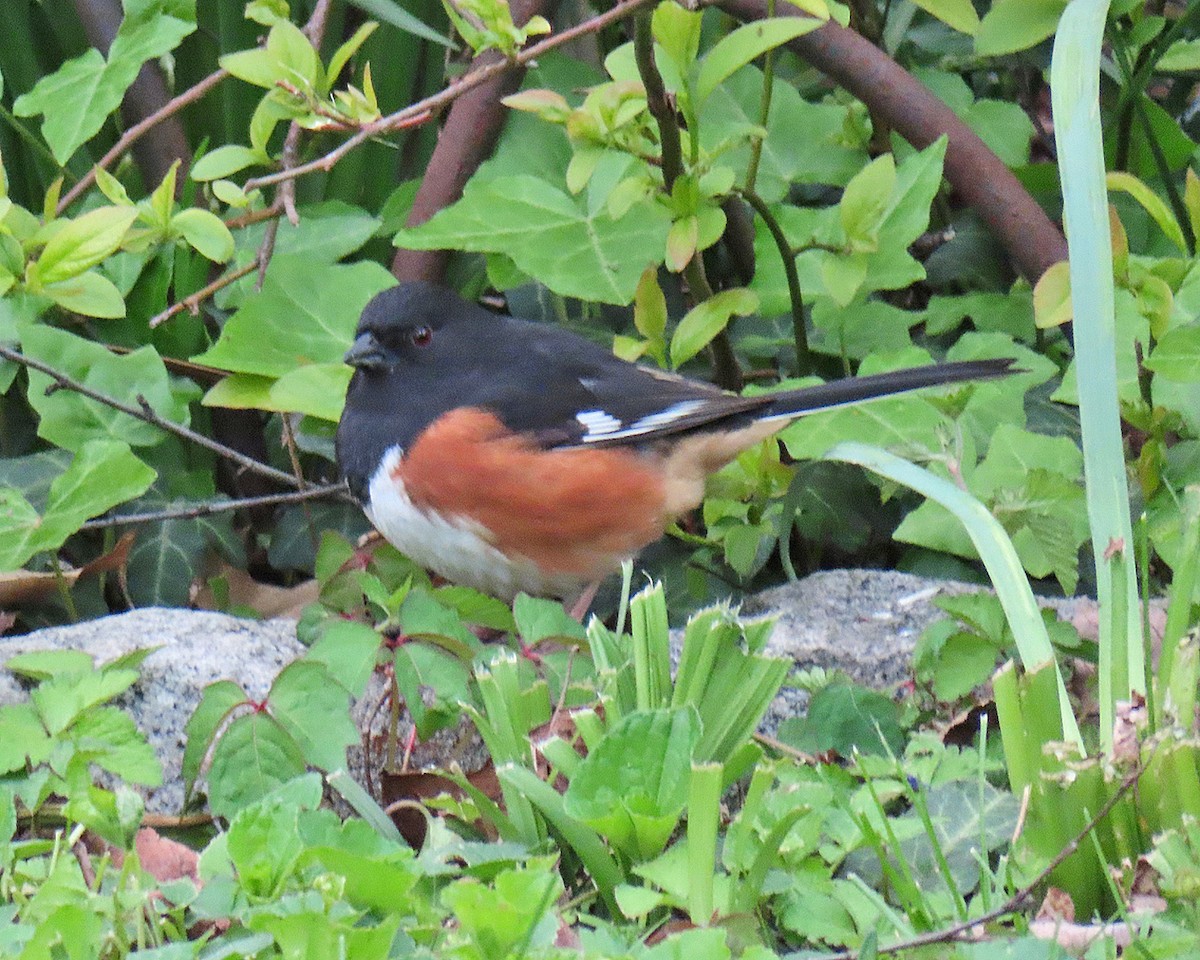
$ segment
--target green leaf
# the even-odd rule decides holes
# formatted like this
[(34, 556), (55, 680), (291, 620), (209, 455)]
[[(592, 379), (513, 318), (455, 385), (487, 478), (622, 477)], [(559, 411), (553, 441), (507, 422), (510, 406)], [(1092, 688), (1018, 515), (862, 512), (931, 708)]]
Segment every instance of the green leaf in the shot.
[(1050, 37), (1056, 30), (1060, 16), (1067, 5), (1068, 0), (997, 0), (983, 18), (975, 35), (975, 48), (977, 53), (984, 56), (997, 56), (1027, 49)]
[(688, 10), (672, 0), (657, 5), (652, 16), (652, 35), (681, 76), (687, 76), (697, 58), (703, 18), (701, 12)]
[(727, 326), (733, 315), (745, 316), (754, 312), (758, 306), (758, 296), (745, 288), (735, 288), (720, 292), (695, 307), (682, 318), (672, 337), (670, 349), (673, 366), (678, 367), (693, 357)]
[[(138, 606), (182, 606), (188, 603), (191, 585), (203, 577), (215, 549), (226, 559), (236, 563), (243, 548), (234, 532), (230, 513), (218, 513), (214, 515), (191, 518), (183, 517), (140, 526), (138, 536), (128, 558), (127, 571), (131, 598)], [(168, 498), (153, 492), (126, 507), (127, 511), (173, 509), (183, 510), (199, 505), (199, 501)], [(214, 496), (204, 502), (220, 501), (221, 497)]]
[(1109, 191), (1119, 191), (1127, 193), (1140, 204), (1158, 225), (1165, 235), (1183, 255), (1187, 255), (1188, 249), (1178, 222), (1166, 202), (1135, 176), (1121, 171), (1114, 171), (1107, 174), (1106, 185)]
[(389, 24), (403, 31), (452, 49), (457, 49), (456, 45), (445, 36), (420, 20), (398, 3), (391, 0), (349, 0), (353, 5), (363, 10), (373, 17)]
[(362, 262), (348, 265), (315, 263), (307, 257), (284, 256), (273, 259), (261, 291), (249, 295), (240, 309), (226, 323), (217, 344), (192, 359), (198, 362), (234, 372), (280, 377), (304, 365), (315, 363), (339, 363), (352, 338), (361, 311), (371, 297), (394, 283), (392, 276), (376, 263)]
[[(22, 332), (22, 346), (28, 355), (44, 361), (89, 387), (134, 407), (138, 407), (140, 395), (161, 417), (185, 425), (189, 422), (188, 395), (180, 396), (173, 394), (165, 366), (153, 347), (146, 346), (123, 356), (113, 354), (101, 345), (61, 330), (39, 325), (27, 328)], [(39, 415), (39, 436), (68, 450), (77, 450), (90, 439), (107, 438), (123, 441), (134, 447), (152, 446), (162, 441), (165, 435), (159, 428), (68, 390), (58, 390), (47, 396), (46, 391), (53, 381), (46, 375), (30, 369), (29, 401)]]
[(823, 26), (823, 21), (814, 17), (780, 17), (760, 20), (742, 25), (721, 39), (706, 55), (700, 67), (695, 87), (696, 109), (700, 108), (715, 88), (736, 71), (767, 51)]
[(539, 863), (506, 869), (497, 875), (491, 884), (484, 884), (473, 878), (463, 878), (448, 886), (441, 894), (442, 902), (452, 911), (469, 943), (478, 944), (477, 954), (485, 960), (499, 960), (525, 954), (543, 954), (552, 952), (559, 923), (555, 905), (563, 892), (563, 884), (557, 872)]
[(884, 218), (891, 208), (897, 179), (894, 159), (891, 154), (884, 154), (873, 161), (848, 183), (839, 204), (839, 210), (842, 226), (852, 245), (869, 250), (875, 247), (879, 230)]
[(236, 144), (222, 145), (207, 153), (192, 166), (190, 173), (192, 179), (199, 182), (211, 181), (226, 178), (251, 165), (266, 163), (270, 158), (261, 152), (248, 147)]
[(40, 518), (27, 501), (11, 488), (0, 488), (0, 570), (16, 569), (37, 552), (57, 550), (84, 522), (145, 491), (154, 479), (154, 472), (134, 456), (126, 444), (109, 440), (93, 440), (83, 445), (65, 472), (51, 483), (46, 509)]
[(621, 218), (614, 220), (602, 210), (588, 210), (586, 197), (574, 197), (533, 176), (500, 177), (481, 186), (467, 186), (462, 199), (418, 227), (399, 231), (395, 245), (410, 249), (450, 249), (507, 254), (519, 268), (561, 295), (614, 304), (630, 303), (643, 270), (661, 258), (669, 226), (669, 215), (661, 205), (647, 202), (636, 204)]
[(278, 895), (282, 884), (291, 874), (304, 849), (304, 842), (298, 831), (299, 807), (276, 796), (240, 810), (232, 820), (226, 840), (226, 849), (240, 885), (251, 897), (269, 899)]
[(570, 643), (583, 640), (585, 636), (583, 625), (570, 616), (562, 604), (549, 599), (532, 597), (523, 593), (517, 596), (512, 608), (519, 634), (527, 645), (533, 646), (547, 638)]
[(1200, 70), (1200, 39), (1181, 39), (1173, 42), (1159, 59), (1155, 66), (1156, 71), (1169, 72), (1191, 72)]
[(677, 709), (661, 709), (628, 713), (600, 741), (576, 769), (564, 798), (566, 812), (606, 836), (619, 850), (636, 860), (648, 860), (662, 851), (686, 803), (693, 754), (700, 737), (700, 717), (693, 706)]
[(353, 621), (336, 618), (326, 622), (319, 637), (307, 654), (305, 658), (325, 666), (331, 677), (353, 696), (361, 697), (374, 670), (380, 653), (381, 638), (378, 632), (367, 625)]
[(346, 64), (379, 25), (374, 22), (368, 22), (361, 25), (350, 38), (340, 45), (331, 58), (327, 68), (325, 93), (335, 83)]
[(224, 732), (214, 748), (207, 778), (210, 810), (216, 815), (228, 818), (304, 772), (305, 768), (304, 756), (296, 742), (277, 720), (265, 713), (254, 712), (235, 719)]
[(110, 440), (92, 440), (80, 447), (68, 470), (52, 484), (41, 528), (42, 549), (55, 549), (86, 520), (103, 513), (112, 507), (142, 494), (154, 480), (155, 472), (136, 457), (124, 442)]
[(933, 686), (934, 694), (942, 701), (952, 702), (967, 695), (976, 687), (986, 682), (995, 670), (997, 657), (997, 649), (981, 641), (980, 637), (972, 633), (956, 632), (945, 641), (940, 650), (934, 667)]
[(116, 206), (99, 208), (68, 222), (55, 232), (47, 242), (36, 262), (37, 280), (43, 284), (53, 284), (78, 276), (114, 252), (137, 216), (137, 209), (130, 207)]
[(101, 669), (80, 673), (62, 674), (40, 684), (31, 694), (31, 701), (35, 706), (48, 732), (56, 736), (76, 722), (85, 712), (126, 691), (138, 678), (138, 671), (131, 669)]
[(231, 680), (222, 680), (207, 685), (202, 691), (200, 701), (187, 722), (185, 729), (187, 740), (182, 760), (181, 771), (189, 795), (200, 774), (201, 766), (218, 730), (233, 709), (247, 700), (247, 696), (240, 686)]
[(980, 20), (971, 0), (914, 0), (915, 5), (960, 32), (973, 36), (979, 30)]
[(233, 236), (222, 220), (207, 210), (192, 208), (181, 211), (170, 219), (171, 229), (180, 233), (188, 244), (208, 259), (217, 263), (223, 263), (232, 258), (235, 248)]
[(813, 693), (806, 716), (789, 720), (780, 728), (779, 735), (784, 742), (808, 753), (826, 753), (832, 751), (843, 757), (851, 757), (856, 750), (869, 755), (897, 755), (903, 752), (905, 737), (899, 722), (899, 708), (890, 698), (880, 693), (849, 683), (833, 683)]
[(662, 342), (668, 317), (665, 297), (657, 281), (657, 271), (653, 268), (648, 268), (640, 280), (635, 295), (634, 323), (637, 330), (651, 342)]
[[(868, 162), (868, 136), (852, 104), (812, 103), (802, 98), (793, 85), (776, 78), (772, 88), (771, 108), (766, 127), (755, 188), (762, 198), (772, 204), (783, 199), (793, 183), (844, 185)], [(700, 120), (700, 137), (703, 148), (713, 153), (721, 150), (721, 160), (737, 171), (738, 182), (743, 185), (750, 152), (751, 136), (760, 129), (764, 74), (752, 65), (739, 71), (716, 89), (706, 101)]]
[(118, 288), (109, 279), (94, 271), (89, 271), (65, 281), (44, 285), (41, 291), (63, 309), (86, 316), (107, 319), (120, 318), (126, 316), (126, 304)]
[(346, 766), (346, 747), (359, 741), (359, 734), (349, 715), (349, 694), (341, 685), (330, 682), (332, 676), (321, 663), (299, 660), (285, 667), (273, 683), (268, 698), (268, 706), (273, 716), (283, 723), (296, 740), (309, 764), (331, 772)]
[(1193, 382), (1200, 367), (1200, 324), (1191, 323), (1175, 327), (1167, 331), (1157, 342), (1153, 351), (1145, 364), (1148, 369), (1167, 380), (1186, 383)]
[(136, 77), (144, 62), (168, 53), (195, 29), (194, 3), (189, 0), (150, 0), (150, 2), (126, 3), (126, 14), (110, 47), (107, 62), (95, 48), (62, 65), (55, 73), (42, 77), (31, 91), (17, 98), (13, 111), (19, 116), (43, 115), (42, 132), (58, 163), (64, 165), (80, 146), (100, 130), (107, 118), (120, 104), (126, 90)]
[(323, 83), (324, 72), (313, 46), (300, 29), (289, 21), (279, 20), (271, 27), (266, 47), (241, 51), (220, 57), (218, 63), (237, 78), (256, 86), (271, 89), (282, 82), (306, 93), (316, 93)]
[(343, 364), (308, 364), (277, 379), (251, 374), (234, 374), (217, 383), (202, 399), (205, 406), (238, 409), (258, 409), (279, 412), (300, 413), (336, 423), (340, 417), (346, 391), (352, 371)]

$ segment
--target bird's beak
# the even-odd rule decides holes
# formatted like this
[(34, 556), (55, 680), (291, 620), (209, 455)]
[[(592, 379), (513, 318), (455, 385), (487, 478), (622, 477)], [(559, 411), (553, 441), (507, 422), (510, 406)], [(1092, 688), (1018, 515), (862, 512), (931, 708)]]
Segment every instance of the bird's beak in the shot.
[(382, 369), (388, 365), (381, 345), (372, 333), (364, 332), (358, 336), (344, 356), (344, 363), (359, 369)]

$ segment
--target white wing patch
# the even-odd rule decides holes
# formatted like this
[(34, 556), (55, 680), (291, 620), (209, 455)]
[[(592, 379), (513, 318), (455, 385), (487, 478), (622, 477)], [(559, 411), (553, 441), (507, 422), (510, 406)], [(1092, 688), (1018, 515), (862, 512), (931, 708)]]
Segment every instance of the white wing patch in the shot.
[(704, 406), (708, 401), (701, 399), (692, 399), (679, 402), (643, 417), (627, 425), (621, 419), (601, 409), (579, 412), (575, 418), (585, 429), (585, 434), (581, 439), (584, 443), (633, 437), (648, 434), (671, 424)]
[(578, 412), (574, 418), (586, 429), (584, 440), (606, 438), (615, 434), (622, 428), (623, 422), (618, 418), (600, 409)]

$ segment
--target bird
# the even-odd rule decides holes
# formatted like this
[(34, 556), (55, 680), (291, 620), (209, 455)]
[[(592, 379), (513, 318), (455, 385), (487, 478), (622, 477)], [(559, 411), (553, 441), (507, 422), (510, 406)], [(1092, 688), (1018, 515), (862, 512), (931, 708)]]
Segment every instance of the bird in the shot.
[(618, 358), (607, 348), (561, 328), (496, 313), (431, 282), (410, 281), (388, 288), (367, 303), (344, 361), (353, 368), (336, 437), (336, 457), (351, 494), (380, 534), (414, 562), (448, 580), (511, 602), (518, 593), (572, 599), (662, 536), (669, 523), (702, 502), (706, 477), (804, 414), (930, 386), (997, 377), (1010, 372), (1011, 360), (980, 360), (938, 364), (748, 396), (735, 395), (710, 384)]

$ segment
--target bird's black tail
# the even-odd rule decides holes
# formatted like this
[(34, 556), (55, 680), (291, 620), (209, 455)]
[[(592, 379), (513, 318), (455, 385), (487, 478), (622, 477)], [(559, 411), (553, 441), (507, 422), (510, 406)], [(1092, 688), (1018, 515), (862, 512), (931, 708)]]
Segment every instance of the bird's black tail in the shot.
[(1013, 360), (1007, 358), (963, 361), (900, 369), (884, 373), (843, 379), (779, 392), (773, 395), (771, 405), (754, 419), (761, 421), (790, 418), (803, 414), (928, 387), (965, 381), (991, 379), (1012, 373)]

